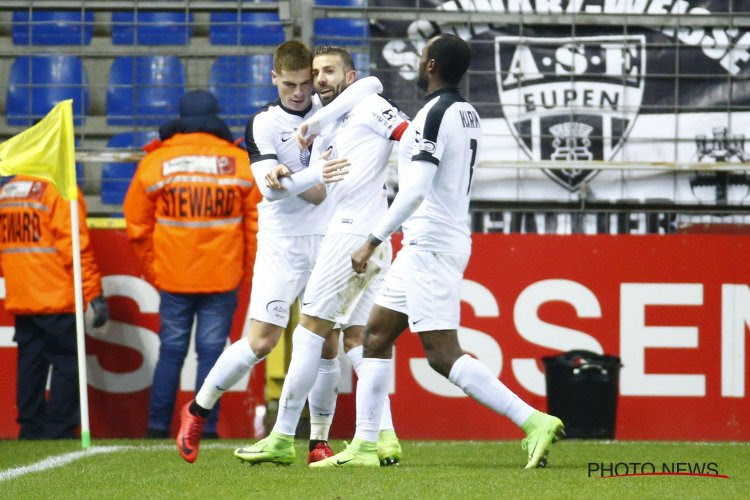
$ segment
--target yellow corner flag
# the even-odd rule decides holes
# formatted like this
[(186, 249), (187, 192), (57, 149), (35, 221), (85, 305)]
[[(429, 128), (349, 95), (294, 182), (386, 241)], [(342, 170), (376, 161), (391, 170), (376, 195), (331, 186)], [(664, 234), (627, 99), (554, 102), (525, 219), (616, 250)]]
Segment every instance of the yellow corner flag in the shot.
[(72, 104), (72, 98), (60, 102), (38, 123), (17, 135), (0, 144), (0, 172), (3, 176), (22, 174), (40, 177), (52, 182), (65, 200), (77, 200), (75, 164), (75, 149)]

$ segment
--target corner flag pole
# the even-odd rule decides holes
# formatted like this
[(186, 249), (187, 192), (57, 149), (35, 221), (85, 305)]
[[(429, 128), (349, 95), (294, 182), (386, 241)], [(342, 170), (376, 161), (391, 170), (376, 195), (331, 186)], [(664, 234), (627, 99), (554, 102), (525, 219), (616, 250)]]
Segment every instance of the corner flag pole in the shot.
[(91, 446), (87, 386), (87, 375), (85, 341), (83, 306), (82, 277), (81, 269), (80, 250), (79, 217), (77, 200), (70, 199), (72, 245), (76, 326), (76, 332), (79, 390), (81, 427), (81, 442), (82, 448), (86, 449)]
[(81, 445), (83, 449), (88, 449), (91, 445), (88, 399), (88, 383), (86, 359), (82, 280), (81, 258), (80, 251), (80, 226), (78, 200), (77, 176), (75, 165), (75, 148), (73, 128), (72, 105), (72, 100), (65, 104), (62, 115), (60, 140), (62, 144), (61, 161), (64, 167), (58, 188), (69, 201), (71, 220), (71, 228), (75, 314), (80, 410), (81, 428)]

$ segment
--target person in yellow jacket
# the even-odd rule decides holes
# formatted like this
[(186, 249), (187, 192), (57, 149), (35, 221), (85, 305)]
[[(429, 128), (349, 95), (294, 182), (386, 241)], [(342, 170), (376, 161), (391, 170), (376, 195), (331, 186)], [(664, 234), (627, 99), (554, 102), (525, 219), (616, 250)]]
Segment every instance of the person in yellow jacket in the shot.
[[(184, 94), (179, 105), (180, 117), (160, 126), (160, 144), (149, 146), (149, 152), (140, 162), (125, 198), (123, 207), (128, 237), (143, 264), (146, 276), (160, 291), (160, 349), (150, 396), (147, 437), (168, 437), (180, 374), (188, 349), (194, 318), (196, 323), (195, 345), (198, 357), (196, 388), (200, 387), (205, 377), (225, 347), (230, 330), (240, 284), (250, 282), (255, 258), (258, 217), (257, 204), (262, 198), (252, 175), (247, 154), (232, 142), (231, 132), (218, 116), (218, 104), (214, 95), (202, 89)], [(206, 424), (206, 433), (215, 436), (218, 413), (217, 407)]]
[[(27, 174), (2, 178), (0, 193), (0, 257), (6, 288), (5, 309), (16, 316), (14, 341), (18, 344), (17, 373), (17, 421), (20, 425), (19, 439), (48, 439), (73, 438), (80, 421), (76, 335), (70, 202), (64, 199), (51, 182)], [(86, 208), (84, 199), (79, 189), (78, 200), (83, 299), (94, 309), (94, 327), (102, 326), (108, 319), (108, 305), (102, 294), (101, 277), (90, 245), (86, 223)], [(45, 390), (51, 366), (49, 397), (45, 398)]]

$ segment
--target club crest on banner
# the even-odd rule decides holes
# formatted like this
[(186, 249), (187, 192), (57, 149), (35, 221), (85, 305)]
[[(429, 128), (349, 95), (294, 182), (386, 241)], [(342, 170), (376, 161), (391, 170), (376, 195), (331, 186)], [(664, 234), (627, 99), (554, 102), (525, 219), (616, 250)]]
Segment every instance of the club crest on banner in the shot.
[[(612, 160), (626, 140), (638, 114), (644, 92), (646, 60), (646, 39), (644, 35), (617, 36), (560, 37), (559, 38), (504, 36), (495, 36), (495, 61), (499, 98), (503, 114), (512, 133), (529, 159), (566, 162), (589, 160)], [(547, 176), (570, 191), (577, 191), (583, 182), (595, 177), (599, 170), (567, 168), (563, 165), (560, 169), (543, 169)]]

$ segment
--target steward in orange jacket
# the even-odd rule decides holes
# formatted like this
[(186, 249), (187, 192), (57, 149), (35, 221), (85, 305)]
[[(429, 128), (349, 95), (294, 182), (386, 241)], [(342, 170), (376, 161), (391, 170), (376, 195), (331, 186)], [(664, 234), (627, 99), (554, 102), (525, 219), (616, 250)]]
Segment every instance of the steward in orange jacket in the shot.
[[(196, 90), (185, 94), (180, 101), (180, 117), (160, 126), (161, 143), (149, 151), (139, 164), (124, 201), (124, 210), (128, 236), (143, 264), (147, 279), (155, 283), (160, 293), (160, 349), (150, 396), (147, 437), (168, 437), (180, 373), (188, 348), (195, 317), (195, 344), (198, 357), (197, 389), (226, 346), (237, 301), (237, 289), (242, 281), (250, 284), (257, 245), (258, 214), (257, 205), (263, 198), (254, 181), (246, 153), (234, 144), (228, 126), (218, 118), (218, 102), (208, 91)], [(218, 410), (207, 420), (206, 433), (215, 434)]]
[[(4, 308), (14, 314), (35, 314), (74, 313), (72, 238), (71, 231), (70, 202), (63, 198), (52, 183), (36, 177), (17, 175), (0, 190), (0, 245), (2, 249), (2, 266), (8, 291)], [(102, 293), (101, 278), (89, 242), (88, 232), (86, 228), (86, 210), (85, 201), (79, 189), (78, 199), (83, 296), (87, 303)]]
[[(5, 278), (6, 295), (4, 308), (15, 315), (15, 341), (18, 345), (17, 372), (17, 421), (20, 425), (19, 439), (45, 439), (72, 438), (80, 420), (79, 406), (70, 201), (64, 199), (51, 182), (33, 176), (17, 175), (6, 179), (0, 190), (0, 260)], [(86, 208), (83, 194), (78, 190), (78, 209), (83, 298), (94, 309), (94, 327), (102, 326), (108, 320), (108, 306), (102, 294), (101, 277), (90, 245), (86, 222)], [(44, 396), (50, 366), (52, 367), (49, 399)]]
[(160, 289), (180, 293), (209, 293), (234, 289), (244, 280), (249, 283), (252, 273), (257, 243), (257, 203), (263, 198), (253, 180), (246, 152), (231, 143), (210, 133), (175, 133), (142, 158), (124, 201), (124, 213), (127, 223), (127, 233), (144, 266), (147, 278)]

